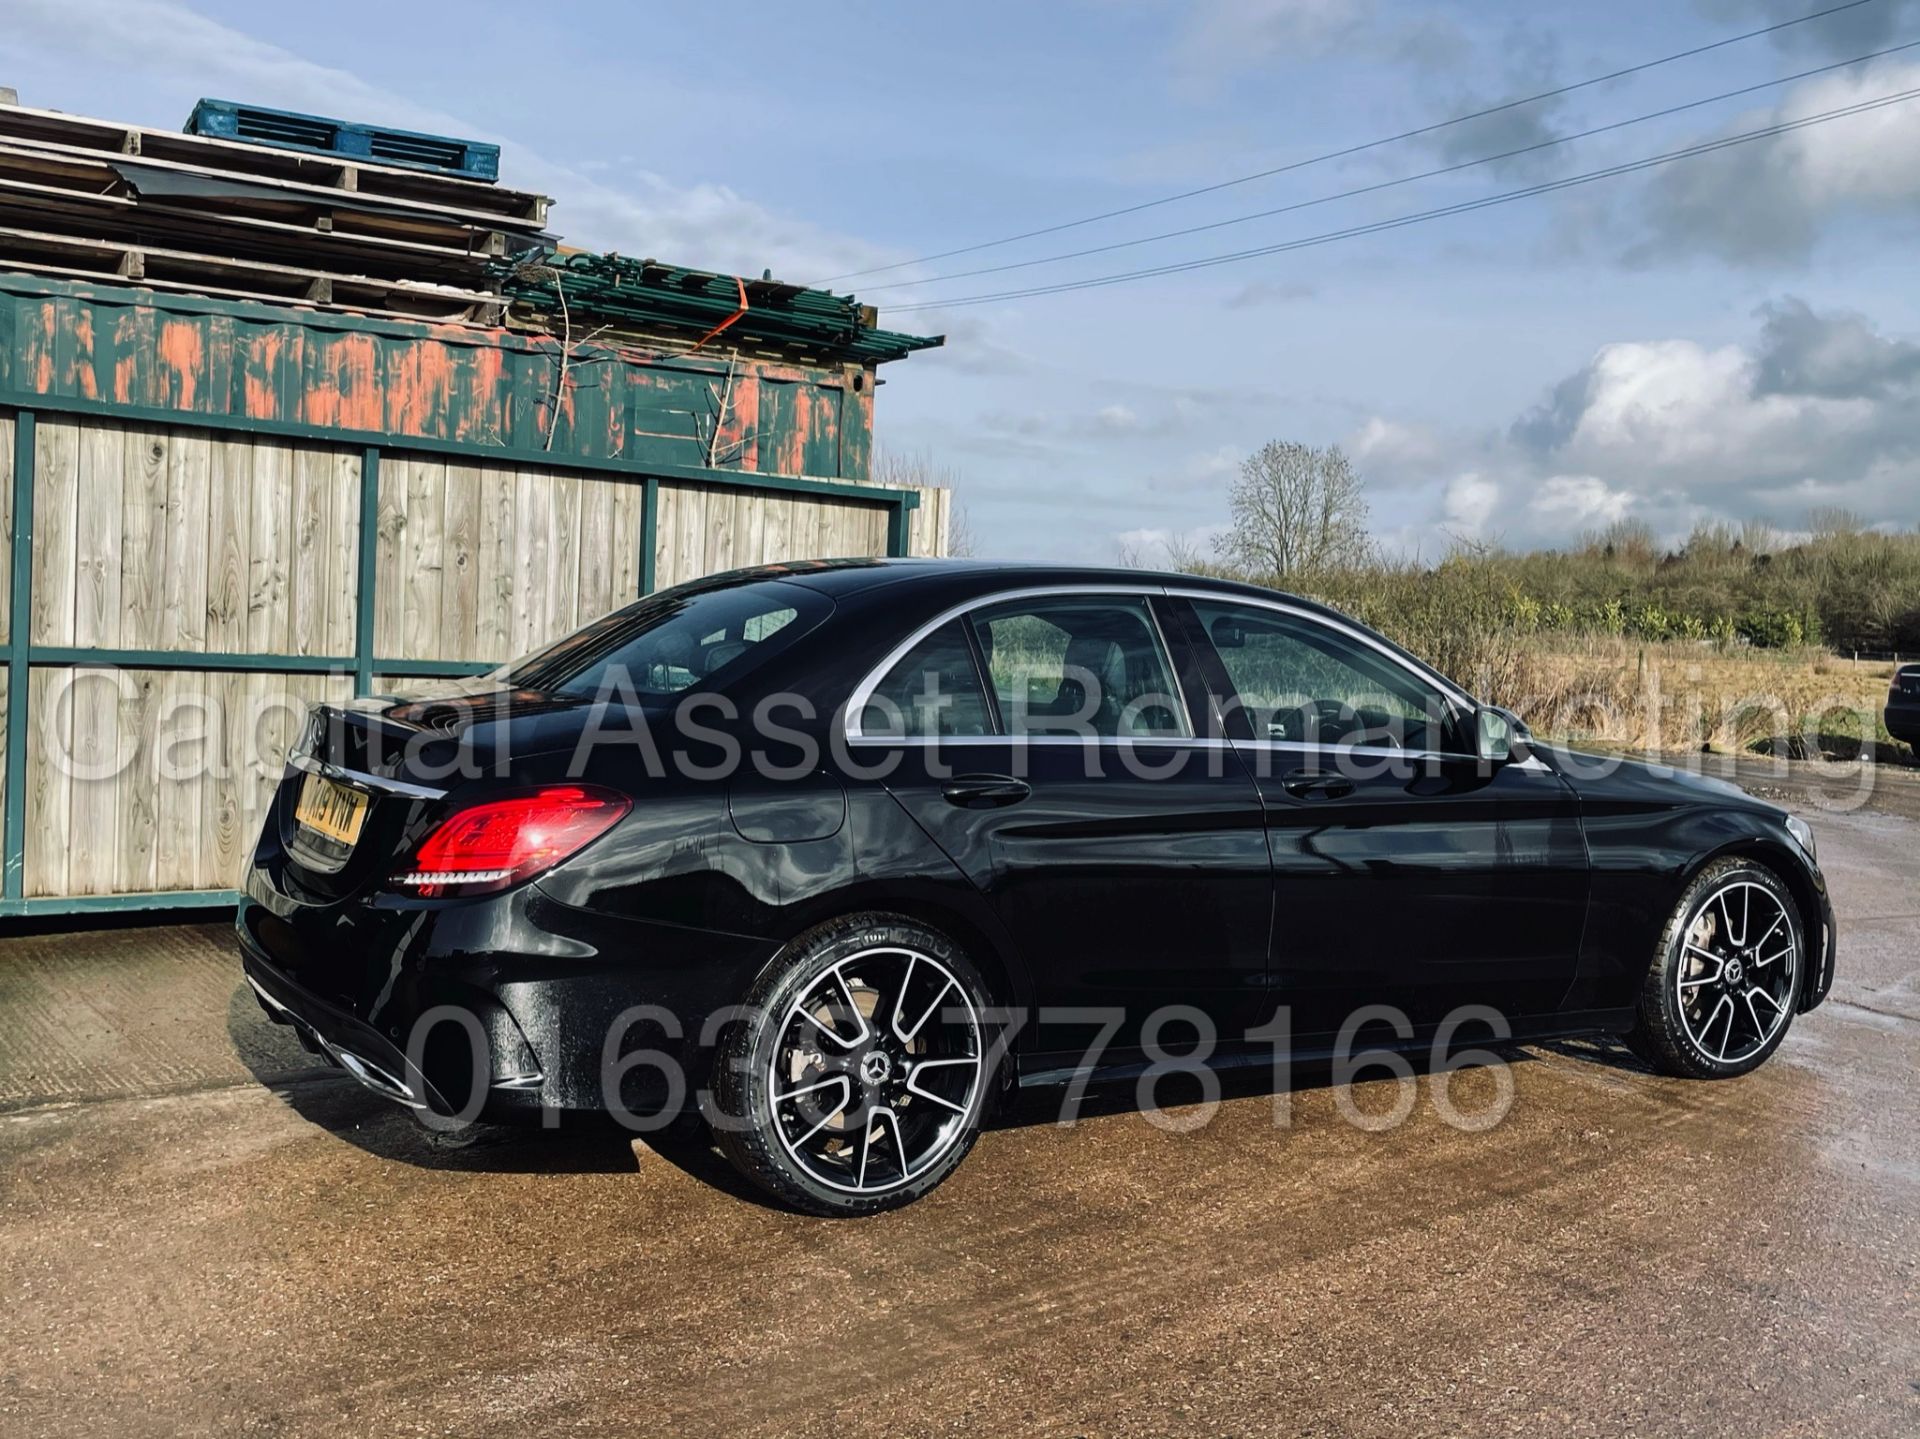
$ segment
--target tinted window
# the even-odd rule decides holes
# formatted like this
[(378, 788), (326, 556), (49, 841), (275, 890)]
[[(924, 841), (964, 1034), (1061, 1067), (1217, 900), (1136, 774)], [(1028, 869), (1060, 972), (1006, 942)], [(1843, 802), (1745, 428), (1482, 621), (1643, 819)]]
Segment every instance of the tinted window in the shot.
[(1305, 743), (1397, 746), (1414, 750), (1441, 750), (1448, 747), (1447, 705), (1440, 692), (1375, 649), (1328, 626), (1271, 610), (1196, 600), (1193, 606), (1251, 722), (1255, 737)]
[(998, 701), (1002, 723), (1009, 733), (1111, 736), (1185, 735), (1189, 729), (1166, 656), (1145, 599), (1097, 597), (1047, 598), (1018, 602), (975, 612), (973, 621)]
[(861, 713), (859, 729), (864, 736), (903, 737), (976, 736), (992, 732), (986, 698), (966, 635), (958, 620), (933, 632), (906, 654), (879, 682)]
[(696, 687), (720, 689), (816, 625), (832, 609), (831, 602), (812, 590), (774, 580), (709, 588), (684, 586), (612, 613), (508, 668), (504, 679), (514, 687), (589, 697), (624, 692), (669, 696)]

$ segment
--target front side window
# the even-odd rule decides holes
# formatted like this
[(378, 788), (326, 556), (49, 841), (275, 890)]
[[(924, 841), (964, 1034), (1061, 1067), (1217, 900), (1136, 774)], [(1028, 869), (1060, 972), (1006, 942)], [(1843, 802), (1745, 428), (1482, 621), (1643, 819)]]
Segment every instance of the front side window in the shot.
[(987, 700), (962, 622), (957, 619), (935, 630), (912, 648), (877, 683), (859, 714), (859, 733), (864, 737), (915, 738), (982, 736), (992, 732)]
[(1195, 599), (1192, 605), (1250, 722), (1254, 738), (1319, 745), (1388, 747), (1419, 751), (1442, 751), (1450, 748), (1450, 707), (1440, 692), (1369, 645), (1310, 619), (1261, 608)]
[(1089, 737), (1171, 737), (1188, 735), (1189, 726), (1158, 631), (1144, 597), (1060, 596), (1012, 602), (975, 611), (971, 618), (1007, 734), (1018, 736), (1057, 735)]

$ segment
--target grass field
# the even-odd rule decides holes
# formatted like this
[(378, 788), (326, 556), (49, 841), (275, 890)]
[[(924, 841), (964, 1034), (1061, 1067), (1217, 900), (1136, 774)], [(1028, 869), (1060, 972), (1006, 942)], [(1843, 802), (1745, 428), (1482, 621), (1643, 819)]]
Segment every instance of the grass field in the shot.
[(1880, 720), (1894, 664), (1851, 660), (1817, 647), (1769, 650), (1743, 646), (1727, 649), (1691, 642), (1650, 643), (1621, 638), (1534, 635), (1522, 639), (1483, 686), (1473, 677), (1461, 677), (1472, 689), (1511, 705), (1541, 736), (1636, 749), (1785, 750), (1797, 757), (1857, 758), (1865, 741), (1876, 758), (1906, 758), (1905, 746), (1892, 745)]

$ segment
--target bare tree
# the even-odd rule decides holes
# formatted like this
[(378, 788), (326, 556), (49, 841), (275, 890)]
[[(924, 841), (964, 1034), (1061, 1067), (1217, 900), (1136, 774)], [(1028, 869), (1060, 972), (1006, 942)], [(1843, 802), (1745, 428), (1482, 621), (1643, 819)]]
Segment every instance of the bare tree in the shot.
[(871, 465), (871, 478), (883, 484), (899, 488), (931, 487), (945, 488), (954, 493), (949, 512), (946, 554), (951, 557), (971, 557), (976, 553), (974, 532), (968, 512), (957, 496), (960, 487), (957, 472), (937, 462), (926, 452), (900, 453), (875, 447)]
[(1215, 540), (1215, 552), (1228, 566), (1261, 579), (1291, 579), (1364, 563), (1372, 551), (1367, 529), (1368, 511), (1360, 478), (1339, 446), (1320, 448), (1274, 440), (1245, 459), (1230, 494), (1232, 526)]

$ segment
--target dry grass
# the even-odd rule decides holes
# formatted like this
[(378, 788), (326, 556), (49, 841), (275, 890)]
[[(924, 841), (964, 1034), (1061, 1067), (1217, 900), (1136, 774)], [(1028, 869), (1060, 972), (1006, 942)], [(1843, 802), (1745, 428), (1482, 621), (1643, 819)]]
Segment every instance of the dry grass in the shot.
[(1520, 638), (1498, 654), (1484, 685), (1476, 675), (1470, 685), (1477, 693), (1503, 697), (1541, 736), (1636, 749), (1733, 751), (1757, 749), (1853, 757), (1864, 742), (1888, 741), (1880, 717), (1894, 665), (1837, 658), (1825, 649), (1765, 650), (1742, 647), (1726, 650), (1689, 642), (1649, 643), (1620, 638), (1543, 635)]

